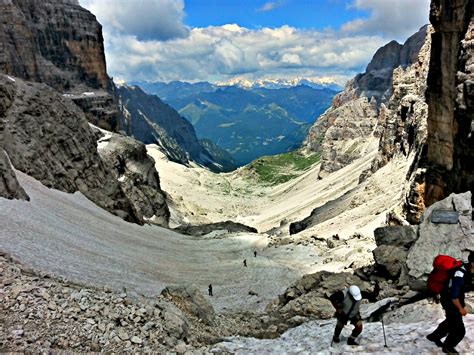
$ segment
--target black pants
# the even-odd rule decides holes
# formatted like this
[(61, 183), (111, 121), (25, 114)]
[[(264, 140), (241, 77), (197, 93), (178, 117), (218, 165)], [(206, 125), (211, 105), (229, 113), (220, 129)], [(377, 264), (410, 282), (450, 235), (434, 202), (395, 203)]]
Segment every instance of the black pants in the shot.
[(446, 340), (444, 342), (445, 347), (455, 347), (463, 338), (466, 332), (461, 313), (459, 311), (454, 305), (451, 300), (442, 301), (441, 303), (445, 311), (446, 319), (438, 325), (437, 329), (432, 333), (434, 337), (441, 340), (442, 338), (446, 337)]
[(341, 315), (336, 313), (337, 322), (334, 334), (335, 337), (339, 338), (340, 335), (344, 327), (347, 323), (349, 321), (354, 327), (353, 331), (352, 331), (351, 335), (354, 339), (360, 335), (362, 331), (363, 327), (362, 320), (359, 313), (356, 314), (356, 316), (349, 320), (344, 315)]

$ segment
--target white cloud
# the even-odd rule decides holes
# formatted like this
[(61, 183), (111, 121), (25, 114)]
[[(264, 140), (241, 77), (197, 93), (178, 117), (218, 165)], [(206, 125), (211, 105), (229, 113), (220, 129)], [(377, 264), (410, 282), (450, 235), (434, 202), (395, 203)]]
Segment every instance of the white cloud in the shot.
[(273, 10), (283, 5), (283, 1), (270, 1), (266, 3), (263, 6), (258, 9), (257, 10), (257, 11), (264, 12), (268, 12)]
[(383, 0), (354, 0), (352, 7), (370, 12), (370, 17), (363, 19), (357, 19), (347, 23), (343, 26), (342, 30), (347, 32), (367, 34), (380, 34), (393, 39), (397, 39), (402, 41), (415, 32), (423, 25), (429, 23), (429, 14), (430, 0), (399, 0), (395, 1)]
[[(184, 24), (184, 0), (122, 0), (80, 0), (81, 4), (93, 12), (103, 24), (108, 71), (111, 76), (128, 81), (143, 80), (155, 81), (184, 80), (226, 81), (238, 76), (250, 79), (266, 77), (288, 78), (297, 77), (331, 77), (342, 83), (364, 69), (377, 49), (393, 38), (403, 41), (427, 21), (429, 0), (355, 0), (351, 6), (371, 12), (367, 19), (357, 19), (344, 25), (340, 31), (330, 30), (304, 30), (286, 26), (275, 28), (247, 29), (236, 24), (189, 29)], [(282, 1), (268, 1), (261, 9), (271, 10), (282, 4)]]
[(185, 15), (184, 10), (184, 0), (136, 0), (132, 1), (102, 0), (80, 0), (80, 4), (96, 15), (103, 27), (111, 31), (125, 35), (134, 35), (140, 40), (167, 40), (175, 38), (184, 37), (188, 35), (189, 29), (184, 25), (183, 20)]
[(373, 54), (387, 40), (376, 36), (340, 36), (340, 33), (330, 31), (322, 32), (306, 30), (300, 30), (287, 26), (274, 29), (266, 28), (255, 30), (248, 29), (235, 25), (191, 29), (188, 37), (165, 41), (140, 41), (136, 36), (105, 33), (107, 41), (106, 49), (109, 72), (112, 76), (130, 81), (135, 80), (213, 80), (225, 80), (237, 75), (260, 77), (273, 73), (280, 77), (286, 77), (290, 72), (292, 76), (332, 76), (347, 79), (366, 66)]

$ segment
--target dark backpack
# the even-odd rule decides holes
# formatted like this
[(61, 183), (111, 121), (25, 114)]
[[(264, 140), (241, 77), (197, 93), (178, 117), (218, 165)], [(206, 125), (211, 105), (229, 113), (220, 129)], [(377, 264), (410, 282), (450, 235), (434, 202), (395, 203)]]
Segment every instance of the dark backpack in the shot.
[(439, 255), (434, 258), (433, 264), (433, 269), (428, 277), (427, 284), (427, 288), (432, 294), (437, 295), (441, 293), (443, 289), (447, 287), (450, 278), (453, 274), (454, 271), (462, 265), (462, 261), (446, 255)]

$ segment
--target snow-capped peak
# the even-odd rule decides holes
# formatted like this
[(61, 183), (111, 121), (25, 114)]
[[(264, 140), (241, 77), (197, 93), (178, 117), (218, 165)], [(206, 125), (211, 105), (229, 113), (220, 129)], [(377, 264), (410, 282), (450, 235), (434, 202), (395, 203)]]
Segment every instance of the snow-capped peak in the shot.
[(242, 77), (237, 77), (229, 80), (216, 82), (215, 85), (220, 86), (237, 86), (246, 89), (263, 88), (276, 89), (294, 87), (300, 85), (306, 85), (315, 88), (328, 88), (340, 90), (342, 86), (334, 78), (328, 77), (311, 77), (305, 78), (301, 77), (289, 78), (265, 78), (252, 80)]

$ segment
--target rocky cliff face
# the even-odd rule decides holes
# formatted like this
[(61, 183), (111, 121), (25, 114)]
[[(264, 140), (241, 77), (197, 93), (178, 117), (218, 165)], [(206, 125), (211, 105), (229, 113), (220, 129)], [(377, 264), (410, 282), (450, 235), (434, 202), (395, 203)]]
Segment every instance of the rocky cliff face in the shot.
[(101, 26), (90, 12), (83, 8), (74, 0), (48, 0), (44, 1), (26, 0), (0, 0), (0, 54), (0, 72), (31, 81), (45, 83), (66, 95), (82, 108), (90, 122), (105, 129), (115, 131), (126, 131), (126, 125), (119, 114), (113, 91), (113, 85), (107, 75)]
[(381, 125), (385, 119), (385, 115), (383, 103), (387, 102), (393, 92), (392, 86), (395, 68), (399, 67), (404, 68), (410, 66), (417, 61), (419, 52), (426, 36), (426, 26), (412, 36), (402, 45), (393, 41), (378, 50), (368, 65), (365, 73), (358, 75), (346, 85), (345, 90), (334, 98), (332, 106), (318, 119), (311, 129), (306, 142), (307, 149), (322, 152), (320, 178), (330, 173), (336, 171), (349, 164), (356, 159), (376, 149), (377, 141), (383, 129)]
[(394, 73), (393, 95), (388, 103), (380, 111), (385, 117), (382, 124), (383, 132), (379, 147), (379, 153), (372, 166), (373, 172), (398, 155), (412, 159), (411, 168), (408, 172), (404, 208), (404, 214), (409, 222), (418, 223), (426, 207), (446, 197), (453, 192), (459, 193), (474, 189), (474, 171), (472, 162), (474, 158), (474, 140), (472, 136), (474, 117), (473, 101), (474, 95), (473, 51), (474, 35), (473, 2), (466, 0), (447, 1), (441, 0), (432, 0), (430, 19), (432, 26), (429, 36), (418, 57), (418, 61), (406, 69), (398, 68)]
[(93, 14), (78, 5), (77, 1), (55, 0), (36, 1), (32, 0), (0, 0), (0, 11), (2, 15), (0, 21), (0, 71), (5, 73), (32, 81), (43, 82), (61, 91), (67, 90), (79, 85), (84, 85), (94, 88), (108, 88), (108, 83), (101, 27)]
[(364, 177), (374, 172), (386, 164), (394, 157), (398, 155), (412, 160), (418, 158), (426, 141), (426, 130), (428, 109), (425, 98), (431, 46), (431, 38), (432, 28), (428, 27), (425, 33), (425, 41), (412, 65), (405, 67), (398, 67), (393, 71), (392, 86), (392, 95), (386, 103), (381, 105), (379, 113), (379, 120), (380, 138), (378, 156), (373, 160), (370, 172), (365, 172)]
[[(169, 214), (153, 161), (147, 156), (145, 146), (131, 138), (116, 136), (103, 158), (98, 155), (96, 137), (84, 118), (93, 124), (109, 131), (129, 132), (127, 117), (120, 115), (113, 84), (107, 76), (101, 28), (94, 15), (79, 6), (78, 1), (66, 0), (35, 1), (31, 0), (0, 0), (1, 17), (0, 22), (0, 71), (16, 77), (2, 76), (0, 82), (2, 93), (2, 114), (8, 122), (7, 131), (9, 139), (5, 140), (4, 147), (14, 167), (36, 178), (47, 186), (69, 192), (80, 191), (98, 205), (131, 222), (143, 223), (151, 218), (156, 224), (167, 225)], [(17, 184), (14, 173), (2, 148), (0, 155), (1, 183), (0, 196), (11, 198), (28, 198)], [(117, 175), (114, 169), (117, 156), (121, 157), (128, 177)], [(40, 85), (25, 82), (17, 77), (45, 84)]]
[(420, 159), (420, 169), (426, 169), (426, 173), (418, 172), (418, 178), (412, 185), (410, 199), (418, 194), (412, 192), (421, 191), (422, 198), (416, 201), (411, 201), (422, 211), (424, 207), (444, 198), (452, 192), (463, 192), (467, 190), (474, 190), (474, 139), (473, 135), (474, 125), (474, 2), (469, 0), (432, 0), (431, 7), (430, 20), (434, 28), (426, 97), (428, 106), (426, 154)]
[(4, 142), (4, 149), (8, 154), (14, 167), (19, 170), (37, 179), (47, 186), (68, 192), (80, 191), (99, 206), (131, 222), (143, 223), (111, 172), (111, 168), (102, 161), (97, 152), (96, 140), (82, 111), (71, 102), (46, 85), (25, 82), (20, 79), (15, 79), (0, 75), (0, 86), (2, 92), (9, 92), (11, 99), (7, 101), (4, 110), (3, 117), (8, 124), (6, 128), (9, 139)]
[(101, 157), (112, 169), (114, 175), (120, 183), (122, 189), (142, 220), (167, 227), (170, 215), (168, 207), (166, 203), (166, 197), (160, 186), (160, 182), (158, 173), (155, 168), (155, 162), (147, 153), (145, 145), (132, 138), (108, 132), (103, 132), (97, 129), (95, 130), (101, 137), (98, 142), (98, 151)]

